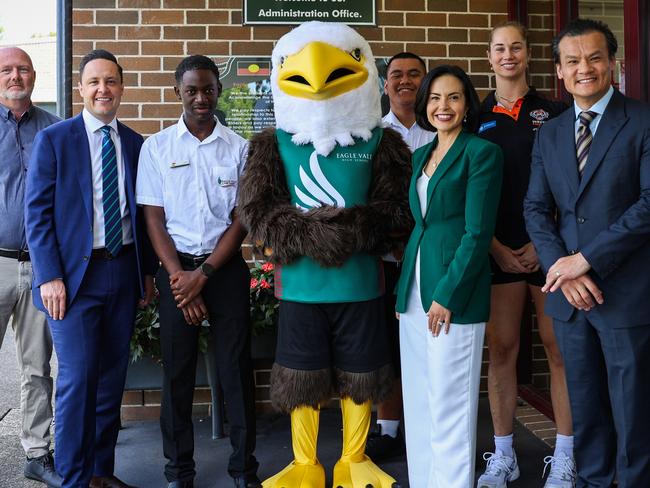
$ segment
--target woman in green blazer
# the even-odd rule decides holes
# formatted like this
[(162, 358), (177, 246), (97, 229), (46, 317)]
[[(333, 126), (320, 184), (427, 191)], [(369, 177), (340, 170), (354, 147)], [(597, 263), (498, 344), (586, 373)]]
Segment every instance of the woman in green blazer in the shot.
[(400, 314), (400, 340), (409, 480), (411, 488), (471, 488), (474, 482), (475, 436), (481, 359), (485, 324), (489, 316), (490, 292), (490, 269), (488, 250), (493, 235), (502, 180), (502, 154), (499, 147), (474, 135), (479, 117), (479, 99), (464, 70), (444, 64), (429, 72), (421, 84), (416, 101), (417, 123), (426, 129), (437, 131), (437, 139), (413, 153), (413, 174), (409, 197), (415, 225), (406, 248), (397, 293), (397, 310)]

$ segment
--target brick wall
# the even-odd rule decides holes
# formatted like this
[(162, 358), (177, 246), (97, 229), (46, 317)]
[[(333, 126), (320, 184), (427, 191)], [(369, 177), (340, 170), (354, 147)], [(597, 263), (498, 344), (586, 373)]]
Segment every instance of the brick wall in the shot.
[[(175, 122), (180, 114), (180, 106), (173, 93), (173, 70), (183, 57), (192, 54), (202, 54), (217, 58), (233, 55), (254, 55), (269, 56), (276, 40), (291, 28), (284, 26), (242, 26), (242, 0), (73, 0), (73, 65), (75, 73), (73, 84), (77, 83), (76, 67), (81, 57), (91, 49), (104, 48), (114, 53), (124, 67), (126, 88), (119, 114), (122, 121), (144, 135), (150, 135)], [(486, 58), (487, 42), (490, 28), (507, 19), (507, 0), (377, 0), (377, 27), (361, 27), (357, 30), (369, 41), (376, 57), (387, 57), (404, 50), (415, 52), (426, 59), (430, 68), (442, 63), (456, 64), (468, 71), (481, 97), (495, 86)], [(530, 64), (531, 82), (540, 90), (551, 92), (555, 85), (550, 46), (554, 23), (553, 0), (529, 0), (529, 27), (534, 60)], [(549, 382), (538, 337), (534, 349), (535, 384), (545, 387)], [(262, 380), (268, 377), (268, 369), (262, 367), (256, 374), (261, 400), (267, 401), (267, 387)], [(75, 90), (73, 101), (73, 113), (81, 111), (81, 99)], [(245, 246), (246, 259), (253, 259), (250, 247)], [(141, 404), (147, 404), (146, 399), (155, 397), (143, 394)], [(485, 375), (481, 381), (485, 390)]]

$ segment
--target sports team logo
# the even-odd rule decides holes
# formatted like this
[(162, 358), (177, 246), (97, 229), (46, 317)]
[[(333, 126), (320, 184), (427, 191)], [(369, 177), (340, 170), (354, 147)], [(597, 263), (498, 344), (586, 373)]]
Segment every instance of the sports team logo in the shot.
[(532, 119), (533, 130), (536, 131), (545, 121), (549, 119), (550, 115), (548, 112), (542, 109), (537, 109), (530, 112), (530, 115)]

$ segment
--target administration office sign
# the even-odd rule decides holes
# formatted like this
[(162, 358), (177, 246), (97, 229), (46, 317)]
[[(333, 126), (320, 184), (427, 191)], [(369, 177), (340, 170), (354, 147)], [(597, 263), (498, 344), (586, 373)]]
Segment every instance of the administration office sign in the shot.
[(297, 24), (308, 21), (315, 20), (327, 22), (339, 22), (351, 25), (376, 25), (375, 12), (376, 14), (375, 0), (244, 0), (244, 24), (263, 24), (267, 25), (280, 24)]

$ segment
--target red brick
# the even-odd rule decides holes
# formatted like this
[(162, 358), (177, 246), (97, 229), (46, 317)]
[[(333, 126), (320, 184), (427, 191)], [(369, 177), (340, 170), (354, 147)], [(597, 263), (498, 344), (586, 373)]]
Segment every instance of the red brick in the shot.
[(448, 59), (443, 56), (438, 56), (429, 61), (429, 69), (432, 69), (440, 65), (448, 64), (461, 67), (464, 71), (468, 72), (468, 60), (464, 59)]
[(471, 72), (476, 73), (491, 73), (492, 71), (489, 64), (488, 60), (486, 59), (474, 60), (474, 59), (470, 61), (470, 66)]
[(144, 104), (142, 108), (142, 118), (147, 119), (156, 118), (154, 119), (169, 118), (176, 118), (180, 115), (181, 111), (181, 107), (177, 104)]
[(178, 65), (184, 58), (184, 56), (166, 56), (162, 58), (163, 63), (162, 67), (163, 71), (174, 71)]
[(199, 24), (203, 25), (210, 24), (228, 24), (229, 17), (228, 12), (224, 11), (195, 10), (188, 10), (186, 13), (186, 18), (187, 24)]
[(162, 73), (140, 73), (140, 82), (141, 86), (146, 87), (168, 87), (174, 85), (174, 74), (169, 72)]
[(201, 8), (205, 8), (206, 4), (205, 0), (163, 0), (163, 8), (189, 8), (194, 9)]
[(392, 10), (407, 11), (425, 11), (425, 0), (384, 0), (384, 9), (388, 11)]
[(481, 14), (449, 14), (449, 27), (487, 27), (489, 23), (489, 19), (487, 15)]
[(95, 12), (96, 24), (137, 24), (139, 21), (138, 17), (139, 17), (137, 10), (120, 10), (115, 9), (111, 10), (98, 10)]
[(95, 43), (95, 48), (100, 49), (98, 48), (105, 49), (117, 56), (122, 55), (132, 55), (139, 54), (139, 49), (138, 42), (116, 41), (99, 41)]
[(273, 47), (273, 42), (232, 42), (232, 55), (260, 55), (265, 56), (271, 54)]
[(251, 40), (251, 27), (235, 26), (210, 26), (208, 29), (208, 39), (244, 40)]
[(182, 41), (142, 41), (142, 55), (180, 55), (184, 54), (184, 46)]
[(178, 98), (175, 93), (173, 89), (174, 88), (165, 88), (163, 91), (163, 101), (166, 102), (178, 102)]
[(367, 27), (353, 26), (358, 33), (368, 41), (373, 40), (379, 41), (383, 40), (382, 28), (371, 27)]
[[(211, 391), (209, 387), (199, 387), (194, 389), (193, 402), (196, 403), (211, 403)], [(179, 117), (182, 109), (178, 106), (177, 112), (175, 116), (177, 118)]]
[(142, 10), (142, 24), (184, 24), (184, 12), (181, 10)]
[(125, 87), (136, 87), (139, 85), (138, 78), (138, 73), (132, 72), (124, 72), (123, 75), (123, 83)]
[(507, 21), (508, 21), (508, 16), (505, 14), (493, 14), (491, 15), (490, 16), (490, 25), (491, 27), (495, 27)]
[(209, 8), (224, 9), (242, 9), (242, 0), (209, 0), (208, 4)]
[(145, 26), (139, 25), (137, 26), (122, 26), (118, 27), (118, 39), (134, 39), (138, 40), (149, 39), (161, 39), (161, 26)]
[(486, 56), (486, 49), (485, 45), (481, 44), (451, 44), (449, 47), (449, 56), (456, 57), (479, 57), (481, 58)]
[(228, 42), (218, 41), (196, 41), (187, 43), (187, 54), (202, 54), (207, 56), (222, 55), (229, 55), (229, 47)]
[(203, 26), (165, 26), (163, 32), (163, 39), (177, 39), (181, 40), (198, 39), (206, 39), (206, 28)]
[(438, 26), (447, 26), (447, 18), (446, 14), (432, 13), (426, 13), (406, 13), (406, 25), (411, 26), (423, 26), (427, 27)]
[(160, 57), (156, 57), (134, 56), (135, 57), (122, 56), (119, 61), (120, 63), (126, 71), (159, 71), (161, 68), (161, 62)]
[(147, 405), (160, 405), (161, 403), (162, 394), (161, 390), (143, 390), (144, 404)]
[(72, 33), (74, 40), (84, 40), (111, 39), (115, 39), (115, 34), (116, 28), (111, 26), (73, 26)]
[(121, 409), (121, 419), (123, 422), (141, 420), (154, 420), (160, 418), (160, 406), (141, 406), (137, 407), (131, 406), (123, 406)]
[(238, 25), (243, 23), (243, 14), (241, 10), (234, 10), (232, 11), (231, 12), (231, 22), (229, 22), (233, 25)]
[(90, 8), (94, 9), (99, 8), (113, 8), (116, 4), (116, 0), (74, 0), (74, 9), (82, 8)]
[(450, 11), (463, 12), (468, 12), (467, 0), (428, 0), (427, 5), (427, 11), (439, 11), (446, 12)]
[(150, 135), (159, 132), (161, 128), (160, 121), (156, 120), (134, 120), (129, 119), (120, 121), (135, 131), (143, 135)]
[(178, 122), (178, 118), (174, 119), (163, 119), (162, 122), (162, 129), (164, 129), (173, 125)]
[[(86, 54), (93, 49), (93, 41), (79, 41), (75, 39), (72, 45), (72, 52), (73, 56), (78, 55), (82, 56)], [(75, 63), (73, 59), (73, 67), (77, 67), (79, 62)]]
[(393, 41), (426, 41), (426, 30), (421, 28), (385, 28), (386, 39)]
[[(404, 24), (404, 14), (395, 12), (379, 12), (377, 15), (377, 21), (379, 26), (394, 26), (392, 25), (403, 26)], [(417, 14), (405, 14), (408, 16)], [(405, 25), (413, 25), (408, 23)]]
[(94, 24), (94, 10), (85, 10), (73, 9), (72, 16), (72, 25), (87, 24)]
[[(124, 391), (122, 398), (122, 405), (143, 405), (143, 390), (133, 390), (131, 391)], [(124, 107), (120, 107), (120, 111), (121, 109)]]
[(550, 74), (554, 73), (554, 63), (550, 60), (534, 60), (530, 62), (530, 69), (531, 73), (540, 74)]
[(397, 43), (375, 42), (370, 41), (369, 45), (370, 44), (374, 57), (389, 57), (397, 53), (405, 50), (404, 43)]
[(140, 9), (159, 8), (161, 7), (161, 0), (118, 0), (118, 7), (123, 8), (136, 8)]
[(443, 41), (467, 42), (468, 30), (466, 29), (442, 28), (432, 28), (428, 29), (427, 36), (428, 41)]
[(474, 12), (487, 12), (491, 13), (496, 12), (507, 12), (508, 9), (507, 0), (470, 0), (469, 11)]
[(491, 30), (489, 29), (469, 29), (470, 38), (469, 41), (472, 42), (477, 42), (484, 43), (487, 50), (487, 47)]
[(290, 26), (253, 26), (253, 39), (258, 40), (277, 40), (283, 35), (290, 31), (293, 28)]
[(528, 0), (528, 10), (529, 14), (545, 14), (552, 15), (554, 7), (554, 2), (550, 2), (546, 0)]
[(487, 75), (478, 75), (472, 74), (471, 73), (470, 78), (475, 88), (489, 88), (490, 86), (489, 76)]
[(123, 101), (126, 102), (160, 102), (160, 89), (148, 88), (128, 87), (124, 90)]
[(430, 43), (406, 43), (406, 51), (412, 52), (419, 55), (425, 57), (434, 58), (447, 57), (447, 49), (444, 44)]
[(128, 104), (122, 103), (119, 108), (119, 115), (120, 119), (125, 118), (139, 118), (140, 116), (139, 105), (135, 104)]

